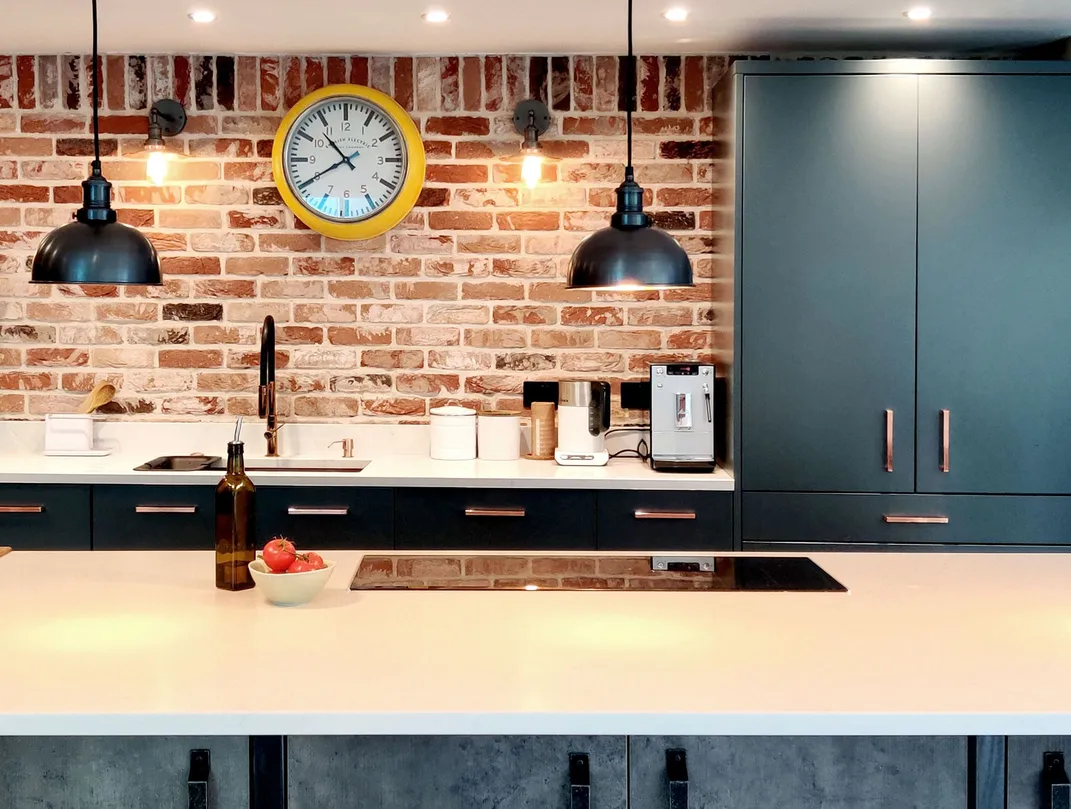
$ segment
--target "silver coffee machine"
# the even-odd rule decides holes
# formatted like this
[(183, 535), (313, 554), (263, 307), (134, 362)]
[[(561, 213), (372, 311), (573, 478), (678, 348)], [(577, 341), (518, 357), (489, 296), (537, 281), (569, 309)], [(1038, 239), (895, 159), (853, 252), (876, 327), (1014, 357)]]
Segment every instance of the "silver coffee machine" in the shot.
[(651, 467), (657, 471), (712, 472), (716, 469), (715, 448), (715, 368), (708, 364), (677, 363), (650, 365), (651, 407)]

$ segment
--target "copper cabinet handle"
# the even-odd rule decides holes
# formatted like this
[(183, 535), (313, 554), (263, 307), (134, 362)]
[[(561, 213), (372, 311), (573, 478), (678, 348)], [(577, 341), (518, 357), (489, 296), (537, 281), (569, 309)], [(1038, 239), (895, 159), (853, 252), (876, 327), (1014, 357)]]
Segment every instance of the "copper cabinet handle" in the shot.
[(940, 467), (941, 472), (946, 473), (950, 472), (950, 411), (946, 409), (941, 410), (942, 436), (941, 462)]
[(885, 471), (890, 472), (894, 471), (893, 465), (894, 453), (894, 411), (890, 409), (885, 409), (885, 438), (886, 448)]
[(288, 515), (295, 516), (347, 516), (349, 513), (349, 507), (306, 507), (290, 506), (287, 511)]
[(504, 508), (482, 507), (470, 507), (465, 509), (465, 516), (470, 517), (503, 517), (522, 518), (526, 516), (526, 508)]
[(0, 513), (13, 514), (24, 514), (43, 513), (45, 507), (40, 505), (32, 506), (26, 505), (28, 506), (0, 506)]
[(883, 521), (888, 524), (948, 524), (950, 521), (947, 516), (917, 516), (895, 515), (883, 515)]
[(638, 509), (634, 511), (634, 519), (643, 520), (696, 520), (696, 513), (693, 511), (662, 511)]
[(139, 514), (194, 514), (197, 510), (196, 506), (166, 506), (136, 505), (134, 511)]

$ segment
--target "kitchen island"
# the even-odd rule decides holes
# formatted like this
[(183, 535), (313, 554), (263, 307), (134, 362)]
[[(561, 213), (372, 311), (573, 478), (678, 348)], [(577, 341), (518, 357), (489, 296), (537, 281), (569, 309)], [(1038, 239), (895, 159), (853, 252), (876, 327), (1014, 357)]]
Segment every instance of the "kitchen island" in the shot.
[(1071, 729), (1071, 702), (1064, 675), (1071, 663), (1071, 559), (1062, 555), (814, 555), (815, 561), (849, 588), (847, 593), (567, 592), (351, 592), (347, 586), (363, 554), (334, 551), (336, 571), (325, 592), (304, 608), (273, 608), (257, 590), (228, 594), (212, 587), (212, 555), (204, 552), (15, 552), (0, 560), (0, 650), (0, 752), (10, 764), (0, 778), (3, 806), (37, 805), (45, 796), (59, 806), (184, 806), (189, 750), (211, 749), (213, 806), (271, 809), (362, 804), (381, 806), (570, 806), (571, 763), (580, 752), (590, 767), (591, 807), (668, 806), (666, 751), (686, 751), (695, 806), (909, 806), (987, 808), (1040, 806), (1037, 788), (1043, 753), (1071, 742), (1051, 737)]

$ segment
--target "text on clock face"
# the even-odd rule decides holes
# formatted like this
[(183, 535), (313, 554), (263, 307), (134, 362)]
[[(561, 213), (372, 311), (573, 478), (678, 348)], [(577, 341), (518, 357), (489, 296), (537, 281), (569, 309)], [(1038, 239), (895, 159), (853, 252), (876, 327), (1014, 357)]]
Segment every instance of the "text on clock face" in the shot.
[(285, 166), (288, 185), (304, 206), (323, 217), (342, 222), (353, 222), (366, 219), (389, 205), (398, 194), (405, 176), (406, 152), (401, 134), (395, 124), (377, 105), (360, 98), (328, 98), (310, 108), (296, 121), (288, 134), (285, 146)]

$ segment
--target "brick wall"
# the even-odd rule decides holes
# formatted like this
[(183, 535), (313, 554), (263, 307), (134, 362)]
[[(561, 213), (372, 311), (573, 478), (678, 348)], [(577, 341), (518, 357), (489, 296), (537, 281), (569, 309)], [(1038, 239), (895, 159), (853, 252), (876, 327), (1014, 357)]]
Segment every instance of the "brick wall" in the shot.
[[(166, 286), (159, 288), (29, 286), (28, 262), (42, 233), (71, 219), (89, 163), (91, 60), (84, 56), (0, 56), (0, 416), (10, 418), (70, 411), (98, 380), (112, 381), (120, 390), (111, 412), (158, 418), (254, 414), (258, 325), (270, 313), (279, 325), (280, 412), (288, 418), (418, 420), (442, 400), (515, 408), (525, 378), (642, 378), (651, 360), (727, 359), (731, 343), (731, 198), (722, 117), (711, 114), (712, 85), (727, 67), (724, 57), (641, 57), (635, 165), (656, 222), (673, 233), (693, 258), (698, 284), (694, 290), (636, 293), (567, 292), (563, 286), (570, 252), (587, 233), (607, 225), (625, 154), (622, 77), (617, 57), (314, 57), (106, 56), (101, 67), (105, 168), (122, 221), (143, 228), (161, 253)], [(371, 85), (392, 94), (419, 121), (428, 153), (427, 183), (415, 210), (397, 229), (372, 241), (340, 243), (308, 231), (282, 206), (271, 179), (271, 143), (284, 110), (311, 89), (344, 81)], [(145, 139), (148, 106), (159, 97), (177, 97), (191, 114), (187, 131), (175, 140), (191, 158), (173, 166), (170, 184), (156, 189), (144, 181), (144, 163), (125, 158)], [(519, 182), (519, 167), (502, 161), (519, 146), (511, 121), (513, 104), (529, 95), (543, 98), (555, 112), (544, 147), (561, 161), (546, 168), (545, 183), (531, 192)]]

